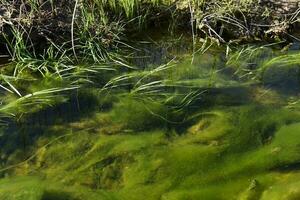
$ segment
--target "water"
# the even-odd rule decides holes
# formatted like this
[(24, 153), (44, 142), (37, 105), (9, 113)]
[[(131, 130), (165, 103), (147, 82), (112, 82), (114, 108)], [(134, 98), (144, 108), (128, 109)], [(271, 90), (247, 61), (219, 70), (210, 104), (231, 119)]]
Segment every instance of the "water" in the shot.
[[(155, 200), (159, 199), (166, 200), (216, 199), (263, 200), (292, 200), (300, 198), (300, 139), (299, 65), (298, 58), (298, 51), (281, 52), (274, 48), (246, 48), (226, 56), (226, 50), (221, 48), (213, 48), (202, 54), (198, 53), (192, 58), (189, 44), (184, 48), (179, 42), (180, 50), (164, 46), (157, 55), (153, 50), (146, 49), (136, 56), (146, 55), (150, 51), (152, 56), (133, 61), (142, 69), (126, 71), (129, 76), (121, 81), (115, 79), (104, 87), (91, 87), (68, 93), (70, 98), (66, 103), (61, 103), (19, 116), (18, 120), (9, 120), (8, 125), (3, 125), (0, 140), (1, 168), (0, 199), (13, 200), (97, 200), (102, 199)], [(160, 65), (176, 57), (169, 65)]]

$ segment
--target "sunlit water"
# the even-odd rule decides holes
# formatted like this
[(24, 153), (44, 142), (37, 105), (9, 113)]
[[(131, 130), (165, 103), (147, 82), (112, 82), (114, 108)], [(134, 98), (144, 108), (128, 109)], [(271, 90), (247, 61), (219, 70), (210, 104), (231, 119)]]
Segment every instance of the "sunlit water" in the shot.
[(189, 48), (183, 45), (174, 50), (171, 44), (165, 43), (165, 47), (149, 48), (137, 54), (134, 63), (144, 70), (128, 72), (132, 77), (119, 81), (114, 81), (102, 88), (87, 88), (70, 94), (71, 98), (67, 103), (50, 107), (36, 113), (30, 114), (3, 127), (0, 139), (0, 159), (1, 163), (0, 200), (101, 200), (111, 199), (140, 200), (233, 200), (293, 200), (300, 199), (300, 103), (298, 99), (300, 65), (296, 56), (272, 60), (283, 55), (297, 55), (298, 51), (282, 52), (273, 48), (250, 49), (226, 55), (226, 49), (213, 48), (207, 51), (199, 52), (193, 56)]

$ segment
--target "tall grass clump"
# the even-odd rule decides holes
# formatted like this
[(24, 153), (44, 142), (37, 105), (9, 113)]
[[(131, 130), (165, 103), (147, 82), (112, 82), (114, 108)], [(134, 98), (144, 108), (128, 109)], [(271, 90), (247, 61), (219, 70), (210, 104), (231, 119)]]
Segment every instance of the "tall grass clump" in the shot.
[(294, 89), (298, 89), (299, 77), (298, 79), (299, 69), (299, 54), (295, 52), (291, 51), (286, 52), (277, 50), (280, 45), (276, 44), (270, 44), (274, 48), (267, 47), (270, 45), (254, 46), (247, 46), (229, 53), (227, 57), (226, 66), (234, 71), (234, 75), (239, 79), (244, 81), (246, 80), (254, 82), (263, 84), (271, 87), (284, 88), (289, 87)]

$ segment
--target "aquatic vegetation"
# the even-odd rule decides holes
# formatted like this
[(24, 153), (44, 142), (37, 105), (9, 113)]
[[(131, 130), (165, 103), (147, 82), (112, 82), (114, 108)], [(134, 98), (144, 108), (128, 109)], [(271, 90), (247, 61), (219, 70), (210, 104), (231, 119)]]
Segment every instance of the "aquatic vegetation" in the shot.
[(56, 57), (53, 47), (45, 55), (45, 59), (24, 60), (24, 67), (9, 65), (2, 69), (1, 87), (5, 90), (0, 110), (5, 120), (9, 116), (16, 116), (16, 120), (1, 129), (0, 144), (4, 147), (0, 151), (0, 175), (7, 178), (0, 181), (0, 197), (9, 199), (26, 198), (36, 200), (68, 199), (72, 200), (99, 199), (212, 199), (263, 199), (284, 197), (288, 200), (299, 197), (298, 182), (293, 176), (298, 177), (299, 159), (299, 129), (300, 115), (297, 103), (298, 96), (282, 95), (280, 90), (266, 88), (260, 76), (273, 66), (291, 66), (296, 65), (296, 54), (275, 57), (278, 53), (265, 47), (261, 48), (251, 47), (227, 54), (223, 49), (210, 49), (198, 54), (181, 56), (161, 65), (132, 66), (113, 63), (92, 62), (88, 64), (72, 64), (66, 56)]
[(275, 54), (272, 50), (272, 49), (261, 46), (260, 47), (252, 46), (246, 46), (235, 51), (230, 54), (229, 55), (226, 65), (231, 68), (235, 69), (235, 74), (241, 79), (257, 79), (258, 74), (257, 72), (263, 63), (273, 58), (274, 54)]
[[(207, 36), (216, 37), (219, 41), (223, 40), (222, 30), (215, 31), (220, 22), (228, 23), (242, 31), (250, 31), (241, 19), (244, 13), (255, 12), (250, 7), (255, 1), (209, 1), (196, 0), (186, 1), (164, 1), (97, 0), (68, 2), (47, 1), (42, 4), (36, 1), (24, 1), (25, 6), (31, 14), (27, 17), (28, 23), (35, 22), (35, 14), (42, 12), (48, 14), (55, 11), (58, 15), (48, 16), (51, 22), (61, 14), (69, 23), (61, 22), (62, 32), (58, 37), (44, 33), (53, 29), (43, 29), (43, 22), (39, 23), (38, 28), (28, 32), (27, 27), (17, 26), (15, 22), (9, 25), (10, 34), (4, 36), (12, 62), (0, 68), (1, 101), (0, 118), (7, 125), (0, 128), (0, 199), (59, 200), (113, 199), (138, 200), (176, 199), (233, 200), (282, 199), (291, 200), (299, 198), (299, 169), (300, 151), (299, 147), (300, 119), (298, 96), (295, 92), (290, 94), (276, 88), (267, 88), (280, 83), (284, 90), (291, 82), (298, 87), (299, 53), (280, 52), (267, 46), (244, 46), (240, 49), (229, 44), (226, 48), (213, 46), (219, 42), (209, 38), (199, 41), (196, 37), (196, 26)], [(140, 46), (149, 44), (151, 40), (141, 35), (139, 41), (133, 40), (126, 44), (126, 37), (132, 39), (144, 27), (165, 15), (186, 18), (192, 33), (188, 44), (174, 46), (174, 41), (186, 40), (183, 35), (163, 44), (169, 47), (149, 55), (159, 57), (139, 60)], [(40, 34), (39, 43), (30, 40), (36, 31)], [(65, 3), (67, 9), (65, 14), (58, 6)], [(205, 8), (209, 4), (209, 13)], [(18, 21), (18, 26), (25, 21)]]
[[(151, 116), (141, 116), (141, 114), (147, 115), (147, 111), (139, 107), (137, 102), (132, 103), (135, 107), (120, 109), (120, 103), (113, 105), (112, 112), (120, 112), (119, 120), (129, 119), (125, 125), (141, 120), (141, 127), (138, 122), (131, 132), (127, 126), (118, 127), (113, 135), (107, 134), (105, 127), (113, 129), (112, 124), (118, 124), (110, 118), (119, 114), (99, 113), (93, 117), (94, 121), (79, 119), (77, 123), (62, 124), (47, 130), (47, 134), (39, 138), (32, 150), (37, 153), (31, 159), (14, 168), (10, 168), (7, 173), (13, 174), (42, 176), (40, 187), (48, 182), (52, 183), (53, 187), (40, 189), (42, 196), (36, 199), (50, 199), (66, 197), (72, 199), (98, 198), (107, 199), (138, 199), (142, 197), (148, 199), (197, 199), (201, 198), (210, 199), (231, 199), (235, 197), (239, 199), (265, 199), (282, 195), (286, 189), (271, 190), (270, 186), (277, 188), (284, 184), (288, 187), (297, 187), (296, 178), (280, 179), (281, 176), (297, 175), (297, 165), (299, 158), (298, 140), (300, 112), (290, 110), (286, 108), (275, 110), (271, 107), (261, 107), (258, 111), (257, 106), (241, 106), (230, 108), (219, 108), (209, 112), (199, 114), (194, 116), (199, 121), (186, 129), (183, 135), (169, 134), (167, 130), (153, 124), (146, 126), (148, 122), (141, 119), (147, 119), (152, 123)], [(298, 194), (291, 189), (286, 198), (291, 199)], [(47, 145), (51, 134), (53, 139), (51, 144)], [(65, 136), (56, 140), (56, 134)], [(3, 187), (3, 191), (8, 191), (9, 187)], [(13, 185), (18, 189), (22, 186)], [(154, 126), (156, 130), (149, 130)], [(254, 120), (249, 124), (249, 119)], [(59, 188), (63, 184), (65, 188)], [(29, 176), (28, 180), (33, 180)]]
[(299, 81), (298, 77), (299, 65), (299, 59), (300, 57), (298, 53), (292, 53), (288, 55), (284, 55), (276, 57), (264, 63), (263, 64), (260, 68), (261, 79), (265, 84), (270, 85), (278, 85), (280, 86), (289, 85), (289, 87), (293, 88), (297, 87)]
[(226, 66), (235, 71), (234, 74), (239, 79), (244, 81), (248, 81), (254, 83), (261, 83), (268, 87), (272, 88), (283, 89), (287, 91), (293, 91), (298, 90), (298, 86), (299, 80), (298, 76), (299, 66), (299, 54), (293, 51), (289, 51), (285, 53), (279, 52), (274, 48), (273, 50), (264, 46), (260, 47), (250, 46), (251, 47), (246, 47), (236, 51), (230, 54), (228, 59), (226, 63)]
[(32, 177), (28, 178), (24, 177), (25, 178), (20, 178), (9, 180), (10, 179), (5, 180), (1, 180), (0, 197), (1, 199), (14, 200), (20, 200), (24, 199), (33, 200), (38, 200), (42, 199), (43, 191), (45, 186), (36, 178)]

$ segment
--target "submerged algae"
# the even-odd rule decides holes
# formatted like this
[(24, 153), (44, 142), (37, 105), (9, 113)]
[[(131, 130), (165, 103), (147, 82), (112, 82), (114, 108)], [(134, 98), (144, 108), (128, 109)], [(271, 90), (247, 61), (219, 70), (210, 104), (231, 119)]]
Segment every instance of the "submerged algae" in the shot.
[[(31, 142), (24, 142), (31, 145), (26, 148), (11, 146), (9, 150), (1, 148), (1, 164), (6, 170), (0, 170), (2, 176), (20, 177), (0, 181), (0, 197), (8, 199), (25, 198), (35, 200), (73, 200), (100, 199), (157, 200), (188, 199), (223, 200), (282, 199), (291, 200), (299, 198), (298, 184), (300, 153), (298, 137), (300, 133), (300, 111), (295, 103), (291, 105), (290, 96), (297, 100), (298, 96), (283, 95), (275, 88), (270, 89), (239, 77), (231, 69), (238, 66), (238, 62), (232, 65), (226, 61), (224, 55), (217, 57), (209, 53), (194, 58), (193, 65), (190, 58), (170, 67), (149, 69), (124, 72), (125, 82), (119, 81), (120, 87), (102, 88), (99, 94), (99, 88), (87, 88), (81, 91), (67, 103), (53, 107), (25, 117), (21, 122), (24, 132), (30, 132)], [(18, 138), (18, 127), (9, 127), (10, 135), (5, 134), (0, 137), (1, 142), (9, 146)], [(257, 64), (257, 68), (264, 66), (265, 60)], [(240, 67), (249, 67), (247, 63), (253, 62), (244, 60), (246, 64)], [(33, 126), (34, 119), (38, 119), (38, 125)], [(52, 119), (42, 120), (42, 115)], [(155, 86), (156, 80), (161, 84)], [(67, 111), (62, 108), (67, 107)]]
[[(104, 191), (100, 199), (223, 199), (230, 199), (234, 198), (247, 199), (264, 199), (276, 194), (267, 188), (283, 184), (280, 177), (291, 174), (297, 175), (298, 171), (292, 168), (283, 171), (284, 166), (292, 166), (298, 162), (300, 154), (298, 138), (300, 131), (299, 125), (300, 117), (300, 112), (283, 109), (275, 111), (271, 108), (266, 108), (262, 113), (257, 113), (257, 106), (241, 106), (237, 107), (219, 109), (200, 116), (199, 123), (210, 122), (203, 126), (187, 129), (188, 134), (167, 136), (165, 130), (161, 130), (146, 132), (125, 133), (113, 135), (107, 135), (99, 130), (88, 132), (84, 129), (77, 131), (46, 148), (43, 153), (38, 153), (36, 158), (26, 163), (29, 168), (22, 175), (28, 175), (43, 176), (41, 183), (52, 182), (54, 191), (59, 194), (74, 192), (74, 199), (91, 199), (89, 191), (93, 193)], [(51, 199), (51, 194), (45, 190), (42, 190), (44, 197), (39, 199)], [(266, 131), (271, 134), (266, 143), (262, 137)], [(247, 124), (250, 118), (254, 116), (256, 122)], [(288, 199), (292, 199), (297, 193), (292, 191)], [(55, 185), (65, 185), (65, 189), (61, 189)], [(22, 167), (18, 167), (17, 172), (22, 174)], [(291, 186), (297, 183), (290, 179)], [(268, 125), (273, 123), (271, 130)], [(277, 195), (284, 195), (278, 191)], [(271, 177), (274, 182), (269, 182)], [(92, 125), (86, 124), (87, 128)], [(240, 142), (241, 147), (237, 147)]]

